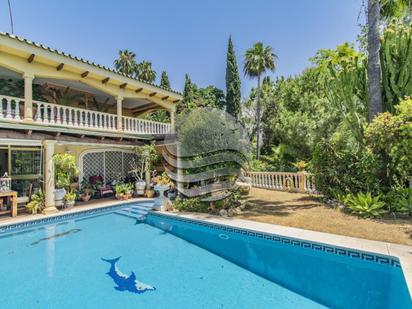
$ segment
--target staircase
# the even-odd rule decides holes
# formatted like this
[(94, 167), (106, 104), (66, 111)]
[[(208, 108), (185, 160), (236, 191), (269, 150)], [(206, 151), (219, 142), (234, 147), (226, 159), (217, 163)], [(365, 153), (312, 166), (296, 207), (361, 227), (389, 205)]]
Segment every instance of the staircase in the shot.
[(148, 212), (152, 210), (154, 206), (154, 202), (143, 202), (141, 203), (131, 204), (124, 208), (115, 212), (117, 214), (125, 216), (139, 220), (144, 220)]

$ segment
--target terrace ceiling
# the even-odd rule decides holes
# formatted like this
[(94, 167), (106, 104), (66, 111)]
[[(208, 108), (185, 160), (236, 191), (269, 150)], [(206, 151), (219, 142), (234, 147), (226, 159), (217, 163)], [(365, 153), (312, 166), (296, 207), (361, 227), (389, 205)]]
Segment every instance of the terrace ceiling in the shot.
[(175, 110), (176, 103), (182, 98), (180, 94), (176, 92), (167, 90), (155, 85), (147, 83), (141, 81), (118, 73), (110, 69), (50, 48), (6, 33), (0, 33), (0, 66), (12, 71), (21, 77), (24, 73), (34, 75), (39, 82), (49, 80), (64, 80), (80, 90), (89, 91), (95, 90), (96, 95), (103, 93), (112, 97), (119, 96), (124, 98), (124, 108), (133, 108), (136, 113), (152, 108), (154, 104), (162, 108), (169, 110)]

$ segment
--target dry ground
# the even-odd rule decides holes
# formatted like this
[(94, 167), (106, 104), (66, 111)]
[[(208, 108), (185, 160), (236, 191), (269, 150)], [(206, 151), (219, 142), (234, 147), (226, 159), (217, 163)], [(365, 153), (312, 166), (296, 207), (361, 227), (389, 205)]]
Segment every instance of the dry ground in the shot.
[(299, 228), (361, 238), (410, 245), (412, 245), (412, 220), (390, 219), (363, 219), (356, 216), (344, 213), (338, 209), (329, 208), (323, 205), (316, 197), (312, 197), (306, 194), (292, 193), (253, 188), (248, 198), (249, 205), (238, 218)]

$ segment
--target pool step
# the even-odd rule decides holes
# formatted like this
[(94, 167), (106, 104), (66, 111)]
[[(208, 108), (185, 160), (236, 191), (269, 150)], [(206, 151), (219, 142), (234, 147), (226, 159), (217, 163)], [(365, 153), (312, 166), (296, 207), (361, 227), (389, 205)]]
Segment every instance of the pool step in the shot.
[(143, 203), (142, 204), (138, 204), (132, 205), (121, 209), (121, 210), (114, 212), (116, 213), (120, 215), (121, 215), (137, 219), (144, 219), (144, 218), (153, 207), (155, 205), (152, 203)]

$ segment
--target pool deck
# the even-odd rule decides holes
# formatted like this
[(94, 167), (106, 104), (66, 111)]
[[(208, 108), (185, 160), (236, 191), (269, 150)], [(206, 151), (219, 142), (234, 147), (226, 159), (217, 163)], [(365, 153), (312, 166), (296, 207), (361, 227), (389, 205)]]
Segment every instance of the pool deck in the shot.
[[(411, 297), (412, 297), (412, 246), (408, 246), (390, 243), (351, 237), (290, 227), (283, 226), (233, 218), (226, 218), (207, 214), (193, 213), (161, 212), (171, 217), (178, 217), (204, 221), (211, 223), (234, 227), (293, 238), (331, 245), (338, 247), (343, 247), (383, 255), (395, 257), (399, 259)], [(145, 198), (136, 198), (126, 201), (119, 201), (111, 199), (102, 200), (74, 207), (54, 214), (46, 215), (41, 214), (4, 218), (0, 221), (0, 228), (12, 224), (23, 223), (29, 221), (51, 217), (56, 217), (67, 214), (79, 213), (84, 211), (108, 207), (132, 202), (153, 201), (153, 199)]]

